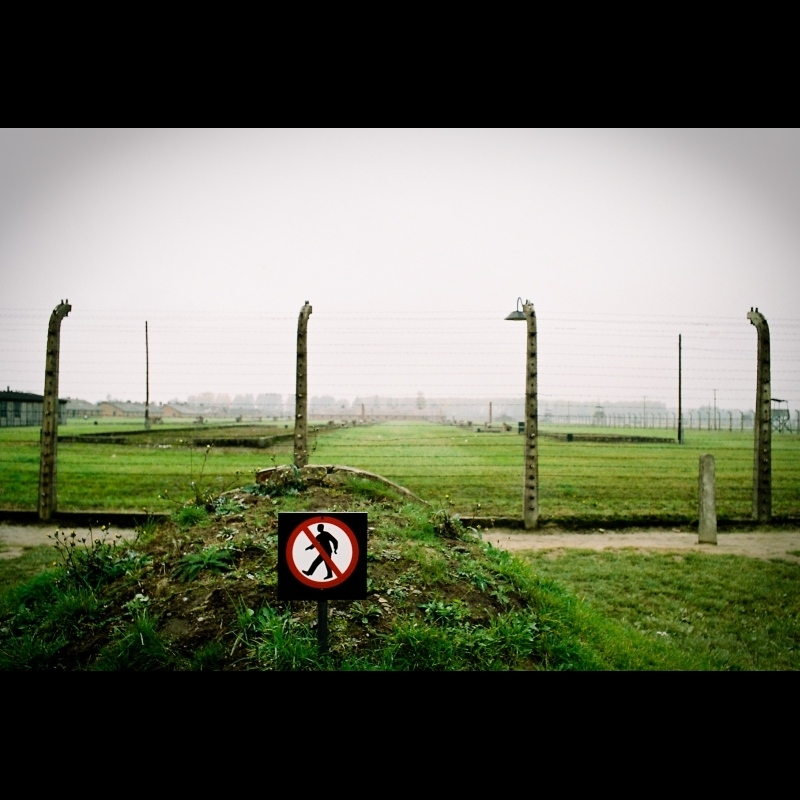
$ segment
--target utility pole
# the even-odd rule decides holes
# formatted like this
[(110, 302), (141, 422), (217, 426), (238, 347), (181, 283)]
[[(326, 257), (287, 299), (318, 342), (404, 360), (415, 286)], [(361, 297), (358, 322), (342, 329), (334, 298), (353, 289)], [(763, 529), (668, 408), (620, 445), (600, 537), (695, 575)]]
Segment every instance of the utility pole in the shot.
[(61, 322), (71, 310), (71, 305), (63, 300), (51, 313), (48, 329), (42, 424), (40, 436), (40, 465), (38, 507), (39, 520), (48, 521), (57, 508), (57, 439), (58, 417), (58, 394), (60, 339), (60, 328)]
[(149, 352), (148, 329), (148, 324), (146, 320), (145, 325), (146, 356), (146, 392), (145, 415), (145, 429), (150, 430), (149, 407)]
[(756, 327), (758, 336), (757, 355), (757, 383), (754, 425), (754, 479), (752, 515), (754, 520), (764, 523), (771, 521), (771, 380), (770, 357), (770, 338), (767, 320), (757, 309), (751, 309), (746, 318)]
[(715, 431), (717, 427), (717, 417), (716, 394), (716, 388), (713, 391), (713, 410), (714, 418), (713, 425)]
[(683, 444), (682, 408), (682, 352), (682, 345), (681, 336), (679, 333), (678, 352), (678, 408), (677, 431), (677, 436), (678, 444)]
[(307, 385), (307, 331), (308, 319), (313, 310), (307, 300), (299, 313), (297, 333), (296, 378), (296, 402), (294, 448), (294, 466), (300, 469), (308, 463), (308, 427), (307, 422), (308, 408)]

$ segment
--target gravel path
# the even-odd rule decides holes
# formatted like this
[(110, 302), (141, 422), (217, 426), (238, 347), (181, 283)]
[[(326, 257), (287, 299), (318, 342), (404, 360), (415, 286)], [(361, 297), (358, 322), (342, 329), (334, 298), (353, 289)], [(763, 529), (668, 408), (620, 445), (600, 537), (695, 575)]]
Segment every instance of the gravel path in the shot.
[(774, 532), (718, 533), (717, 544), (699, 544), (697, 534), (660, 530), (645, 530), (625, 532), (555, 533), (522, 533), (517, 530), (496, 528), (483, 532), (483, 539), (498, 547), (512, 551), (529, 550), (554, 550), (567, 548), (598, 550), (622, 548), (632, 548), (642, 551), (659, 551), (676, 552), (693, 551), (716, 555), (733, 554), (768, 560), (777, 558), (800, 564), (800, 531)]

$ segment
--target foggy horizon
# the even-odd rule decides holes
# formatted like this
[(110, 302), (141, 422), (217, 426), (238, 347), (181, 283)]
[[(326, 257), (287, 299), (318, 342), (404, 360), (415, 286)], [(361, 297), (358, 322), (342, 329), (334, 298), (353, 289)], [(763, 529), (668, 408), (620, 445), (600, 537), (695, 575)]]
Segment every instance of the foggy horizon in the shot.
[(800, 284), (800, 128), (660, 129), (19, 129), (0, 129), (0, 257), (4, 287), (0, 308), (0, 386), (42, 394), (48, 318), (59, 300), (69, 300), (73, 311), (62, 321), (59, 395), (98, 402), (110, 396), (145, 402), (145, 321), (149, 330), (150, 404), (201, 394), (294, 394), (297, 314), (306, 299), (314, 309), (309, 321), (309, 396), (463, 397), (524, 396), (525, 325), (504, 321), (519, 299), (532, 301), (537, 315), (540, 410), (557, 401), (602, 405), (624, 401), (677, 407), (678, 335), (682, 337), (683, 408), (754, 409), (757, 335), (745, 314), (757, 306), (770, 324), (772, 395), (800, 409), (800, 320), (795, 306)]
[[(626, 403), (636, 406), (661, 404), (674, 411), (678, 400), (678, 335), (681, 339), (683, 408), (755, 409), (757, 332), (745, 317), (699, 322), (677, 317), (653, 318), (592, 315), (547, 319), (537, 314), (539, 409), (558, 403), (592, 406)], [(421, 392), (428, 401), (446, 398), (505, 400), (524, 397), (525, 355), (525, 324), (507, 322), (501, 314), (344, 315), (321, 312), (315, 305), (308, 324), (309, 398), (332, 397), (351, 405), (357, 397), (405, 398), (414, 403)], [(287, 314), (223, 315), (151, 314), (148, 322), (150, 404), (181, 402), (205, 393), (230, 396), (279, 394), (285, 402), (295, 391), (296, 316)], [(147, 386), (144, 321), (136, 315), (84, 313), (74, 307), (61, 324), (60, 395), (96, 403), (109, 399), (144, 403)], [(42, 392), (48, 312), (5, 317), (0, 325), (5, 341), (19, 356), (6, 368), (4, 384), (18, 391)], [(798, 408), (797, 323), (769, 320), (772, 344), (772, 396), (788, 400), (791, 408)]]

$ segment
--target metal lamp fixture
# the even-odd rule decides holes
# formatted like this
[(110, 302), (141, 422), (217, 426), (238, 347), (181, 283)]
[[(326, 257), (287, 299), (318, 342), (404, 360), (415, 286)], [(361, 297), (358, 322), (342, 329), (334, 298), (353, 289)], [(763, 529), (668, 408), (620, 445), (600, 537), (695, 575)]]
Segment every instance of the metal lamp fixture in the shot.
[(521, 297), (519, 297), (517, 303), (517, 308), (508, 315), (504, 320), (513, 320), (511, 321), (519, 320), (524, 321), (526, 318), (525, 314), (520, 308), (521, 303), (522, 305)]

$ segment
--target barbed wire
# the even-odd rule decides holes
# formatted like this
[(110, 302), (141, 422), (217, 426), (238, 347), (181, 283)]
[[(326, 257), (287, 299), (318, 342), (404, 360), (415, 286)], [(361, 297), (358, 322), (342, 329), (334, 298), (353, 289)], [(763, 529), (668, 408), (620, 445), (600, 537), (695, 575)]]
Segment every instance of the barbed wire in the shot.
[[(297, 313), (233, 314), (229, 312), (179, 313), (87, 310), (71, 314), (62, 327), (61, 388), (68, 396), (124, 396), (134, 399), (144, 396), (144, 320), (150, 317), (150, 363), (151, 395), (162, 401), (210, 391), (235, 395), (277, 393), (289, 398), (294, 388)], [(744, 316), (697, 319), (683, 315), (599, 314), (538, 315), (539, 365), (539, 397), (542, 402), (591, 398), (600, 403), (633, 402), (637, 396), (653, 394), (651, 401), (677, 405), (677, 335), (681, 333), (684, 402), (705, 405), (713, 391), (719, 393), (720, 406), (753, 407), (755, 391), (756, 334)], [(365, 394), (467, 395), (470, 400), (480, 396), (522, 396), (524, 339), (518, 326), (504, 326), (500, 316), (485, 313), (355, 313), (316, 309), (309, 328), (309, 392), (313, 395), (343, 395), (349, 402)], [(0, 309), (0, 367), (5, 385), (34, 392), (42, 382), (48, 310)], [(771, 319), (773, 395), (788, 397), (792, 407), (800, 406), (800, 320)]]

